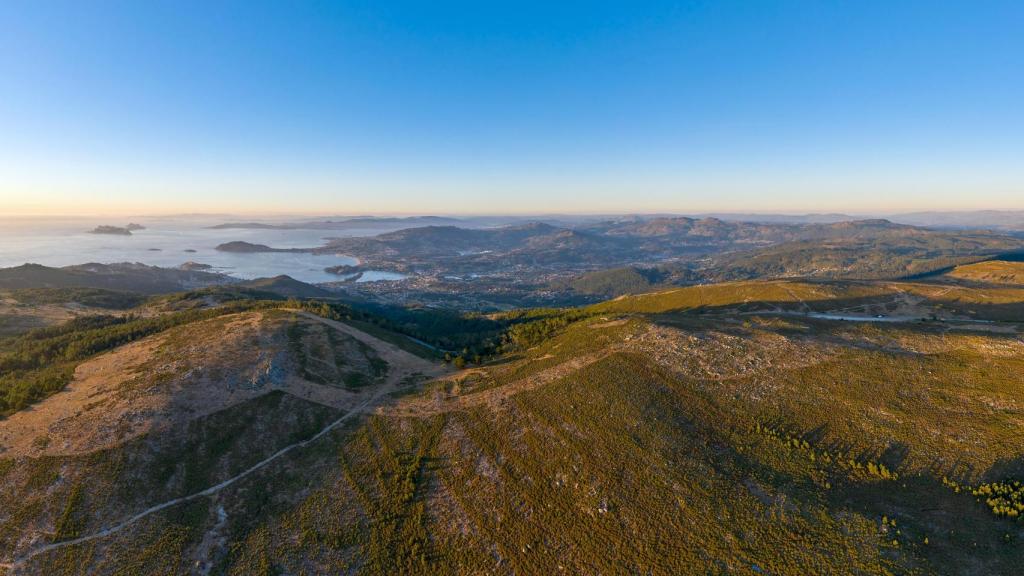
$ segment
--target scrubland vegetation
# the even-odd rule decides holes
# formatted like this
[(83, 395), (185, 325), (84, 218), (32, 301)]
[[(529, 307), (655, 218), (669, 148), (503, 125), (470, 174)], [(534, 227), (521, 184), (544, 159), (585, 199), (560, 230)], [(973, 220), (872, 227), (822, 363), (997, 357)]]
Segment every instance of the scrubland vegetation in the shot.
[[(368, 412), (218, 493), (162, 510), (123, 532), (39, 555), (17, 570), (59, 573), (186, 573), (195, 569), (215, 574), (559, 574), (1008, 574), (1017, 571), (1024, 534), (1024, 462), (1019, 440), (1024, 429), (1024, 349), (1017, 311), (1024, 295), (1014, 289), (937, 282), (742, 282), (684, 288), (622, 298), (583, 308), (518, 311), (483, 316), (413, 310), (377, 315), (342, 304), (313, 301), (249, 301), (146, 318), (102, 316), (25, 336), (2, 357), (28, 375), (54, 357), (70, 363), (164, 326), (248, 306), (299, 309), (358, 326), (439, 361), (444, 350), (467, 369), (428, 383), (411, 378)], [(153, 504), (212, 486), (291, 441), (311, 437), (339, 412), (278, 392), (201, 418), (171, 438), (142, 437), (95, 454), (0, 460), (0, 550), (8, 561), (42, 544), (91, 534)], [(355, 356), (346, 352), (331, 370), (315, 359), (358, 346), (331, 332), (298, 323), (289, 328), (289, 345), (312, 356), (299, 369), (305, 379), (360, 393), (378, 374), (372, 351), (364, 350), (358, 369), (367, 379), (346, 380)], [(455, 349), (429, 350), (405, 337), (428, 339), (447, 329)], [(810, 311), (859, 316), (863, 322), (815, 318)], [(888, 314), (907, 314), (906, 322), (868, 322)]]
[[(391, 326), (386, 318), (359, 311), (343, 304), (293, 299), (253, 297), (252, 293), (237, 290), (209, 289), (157, 298), (150, 305), (162, 308), (185, 302), (193, 303), (206, 302), (213, 296), (217, 305), (213, 307), (198, 305), (185, 307), (181, 310), (155, 314), (89, 315), (76, 318), (61, 325), (33, 330), (17, 337), (0, 342), (0, 417), (16, 412), (63, 389), (70, 381), (78, 364), (95, 355), (171, 328), (229, 314), (250, 310), (285, 308), (307, 311), (329, 319), (349, 321), (366, 326)], [(435, 355), (430, 351), (384, 328), (385, 338), (424, 355)], [(364, 374), (352, 372), (346, 377), (351, 384), (362, 380)], [(383, 368), (378, 364), (372, 373), (379, 373)]]
[(55, 327), (38, 329), (21, 336), (0, 354), (0, 416), (8, 415), (61, 390), (70, 380), (76, 367), (81, 361), (100, 353), (173, 327), (238, 311), (261, 303), (252, 303), (239, 306), (229, 306), (148, 317), (132, 316), (84, 316)]
[(12, 290), (8, 294), (18, 302), (29, 305), (74, 303), (81, 306), (117, 310), (124, 310), (136, 307), (146, 300), (145, 296), (137, 293), (91, 288), (31, 288)]

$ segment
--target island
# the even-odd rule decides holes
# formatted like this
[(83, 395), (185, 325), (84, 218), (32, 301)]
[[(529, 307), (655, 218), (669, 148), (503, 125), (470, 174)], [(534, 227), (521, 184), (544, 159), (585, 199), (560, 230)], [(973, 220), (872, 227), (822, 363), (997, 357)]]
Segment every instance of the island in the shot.
[(189, 261), (180, 265), (178, 268), (182, 270), (191, 271), (205, 271), (212, 270), (213, 266), (209, 264), (195, 262), (193, 261)]
[(341, 276), (349, 276), (353, 274), (360, 273), (363, 271), (360, 265), (350, 265), (344, 264), (342, 265), (337, 265), (324, 268), (325, 272)]
[(135, 223), (130, 223), (124, 228), (130, 231), (146, 230), (145, 226)]
[(215, 250), (223, 252), (240, 253), (257, 253), (280, 252), (291, 252), (295, 253), (310, 252), (312, 249), (296, 248), (274, 248), (266, 245), (253, 243), (242, 241), (233, 241), (217, 245)]
[(107, 225), (100, 225), (89, 232), (93, 234), (118, 235), (129, 236), (133, 233), (127, 228)]

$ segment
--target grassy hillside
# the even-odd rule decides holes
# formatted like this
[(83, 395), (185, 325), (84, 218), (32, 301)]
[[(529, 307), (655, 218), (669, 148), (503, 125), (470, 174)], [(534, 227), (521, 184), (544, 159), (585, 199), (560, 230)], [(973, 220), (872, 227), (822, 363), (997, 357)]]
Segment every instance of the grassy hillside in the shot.
[(634, 267), (624, 267), (585, 273), (567, 283), (559, 284), (578, 293), (609, 298), (627, 294), (635, 294), (651, 291), (661, 280), (662, 275), (652, 269), (642, 269)]
[(138, 293), (90, 288), (24, 288), (12, 290), (0, 290), (0, 353), (11, 344), (12, 338), (33, 330), (57, 325), (81, 316), (104, 314), (123, 314), (145, 302), (147, 297)]
[(994, 284), (1017, 285), (1024, 285), (1024, 262), (1017, 262), (994, 260), (959, 266), (947, 273), (948, 277), (956, 279)]
[(258, 291), (272, 293), (285, 298), (331, 298), (334, 294), (321, 288), (294, 279), (285, 275), (281, 275), (271, 278), (261, 278), (241, 283), (244, 287)]
[(11, 298), (20, 303), (28, 305), (55, 304), (72, 304), (84, 307), (100, 308), (114, 310), (124, 310), (136, 307), (145, 301), (145, 296), (132, 292), (91, 288), (72, 288), (29, 288), (13, 290), (8, 293)]
[(787, 242), (761, 249), (718, 256), (703, 270), (707, 279), (715, 281), (780, 277), (795, 277), (889, 279), (902, 278), (925, 274), (953, 266), (985, 260), (1002, 253), (1020, 251), (1024, 245), (1019, 239), (990, 233), (940, 232), (916, 228), (892, 226), (868, 231), (852, 230), (848, 235)]
[(45, 288), (94, 288), (108, 290), (137, 292), (147, 294), (169, 293), (192, 288), (233, 283), (233, 279), (222, 274), (208, 272), (154, 267), (133, 263), (103, 264), (92, 263), (58, 268), (48, 267), (36, 264), (26, 264), (16, 267), (0, 269), (0, 289)]
[[(773, 282), (714, 284), (626, 297), (581, 309), (520, 312), (480, 324), (483, 338), (492, 338), (495, 325), (506, 331), (501, 354), (484, 363), (428, 382), (414, 374), (429, 366), (414, 357), (343, 342), (322, 323), (288, 324), (287, 315), (253, 327), (262, 339), (277, 333), (305, 387), (330, 374), (331, 390), (373, 402), (373, 409), (351, 412), (296, 396), (301, 387), (284, 388), (193, 419), (169, 435), (143, 434), (94, 454), (28, 455), (0, 462), (0, 562), (24, 557), (46, 544), (91, 535), (155, 504), (214, 486), (291, 442), (310, 441), (211, 494), (162, 508), (119, 531), (38, 553), (10, 569), (15, 573), (46, 573), (401, 574), (1002, 574), (1016, 571), (1024, 535), (1024, 463), (1018, 440), (1024, 432), (1024, 291), (917, 282)], [(372, 379), (375, 355), (389, 362), (386, 386), (347, 383), (339, 371), (324, 368), (334, 353), (350, 359), (366, 351), (360, 370)], [(318, 437), (315, 431), (342, 417), (348, 418)]]
[(737, 307), (741, 309), (766, 309), (775, 304), (797, 309), (803, 303), (821, 301), (834, 301), (840, 298), (872, 297), (884, 294), (884, 288), (873, 285), (798, 282), (792, 281), (773, 281), (769, 282), (738, 282), (696, 286), (665, 290), (653, 293), (619, 298), (590, 307), (596, 312), (627, 312), (652, 313), (701, 309), (710, 310), (723, 307)]

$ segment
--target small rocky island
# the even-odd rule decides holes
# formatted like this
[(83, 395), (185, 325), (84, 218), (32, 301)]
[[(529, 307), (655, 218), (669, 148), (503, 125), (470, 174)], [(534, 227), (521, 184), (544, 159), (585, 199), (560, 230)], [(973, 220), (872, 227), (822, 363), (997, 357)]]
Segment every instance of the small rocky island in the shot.
[(195, 262), (193, 261), (189, 261), (180, 265), (178, 268), (182, 270), (191, 271), (208, 271), (213, 269), (213, 266), (209, 264)]
[(337, 265), (324, 268), (325, 272), (341, 276), (347, 276), (359, 273), (363, 271), (360, 265), (350, 265), (345, 264), (341, 265)]
[(135, 223), (130, 223), (124, 228), (130, 231), (134, 231), (145, 230), (146, 228), (145, 226)]
[(89, 232), (93, 234), (118, 235), (129, 236), (133, 233), (126, 227), (121, 227), (106, 225), (100, 225)]

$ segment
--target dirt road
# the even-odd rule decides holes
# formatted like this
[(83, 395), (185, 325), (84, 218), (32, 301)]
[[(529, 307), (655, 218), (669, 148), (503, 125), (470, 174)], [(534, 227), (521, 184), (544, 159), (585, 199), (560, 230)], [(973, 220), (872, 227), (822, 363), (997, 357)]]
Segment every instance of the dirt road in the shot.
[(371, 348), (390, 365), (385, 381), (376, 388), (371, 396), (343, 415), (330, 423), (310, 438), (284, 447), (268, 457), (240, 473), (201, 491), (154, 505), (116, 524), (86, 536), (45, 545), (34, 549), (24, 555), (9, 562), (0, 562), (0, 569), (11, 571), (18, 569), (37, 556), (66, 547), (80, 544), (112, 535), (121, 531), (138, 521), (162, 510), (200, 498), (211, 496), (269, 465), (288, 453), (313, 443), (347, 420), (371, 410), (393, 391), (407, 377), (418, 374), (428, 377), (440, 375), (446, 370), (441, 363), (434, 363), (416, 356), (394, 345), (340, 322), (326, 319), (309, 313), (298, 312), (305, 317), (318, 321), (361, 341)]

